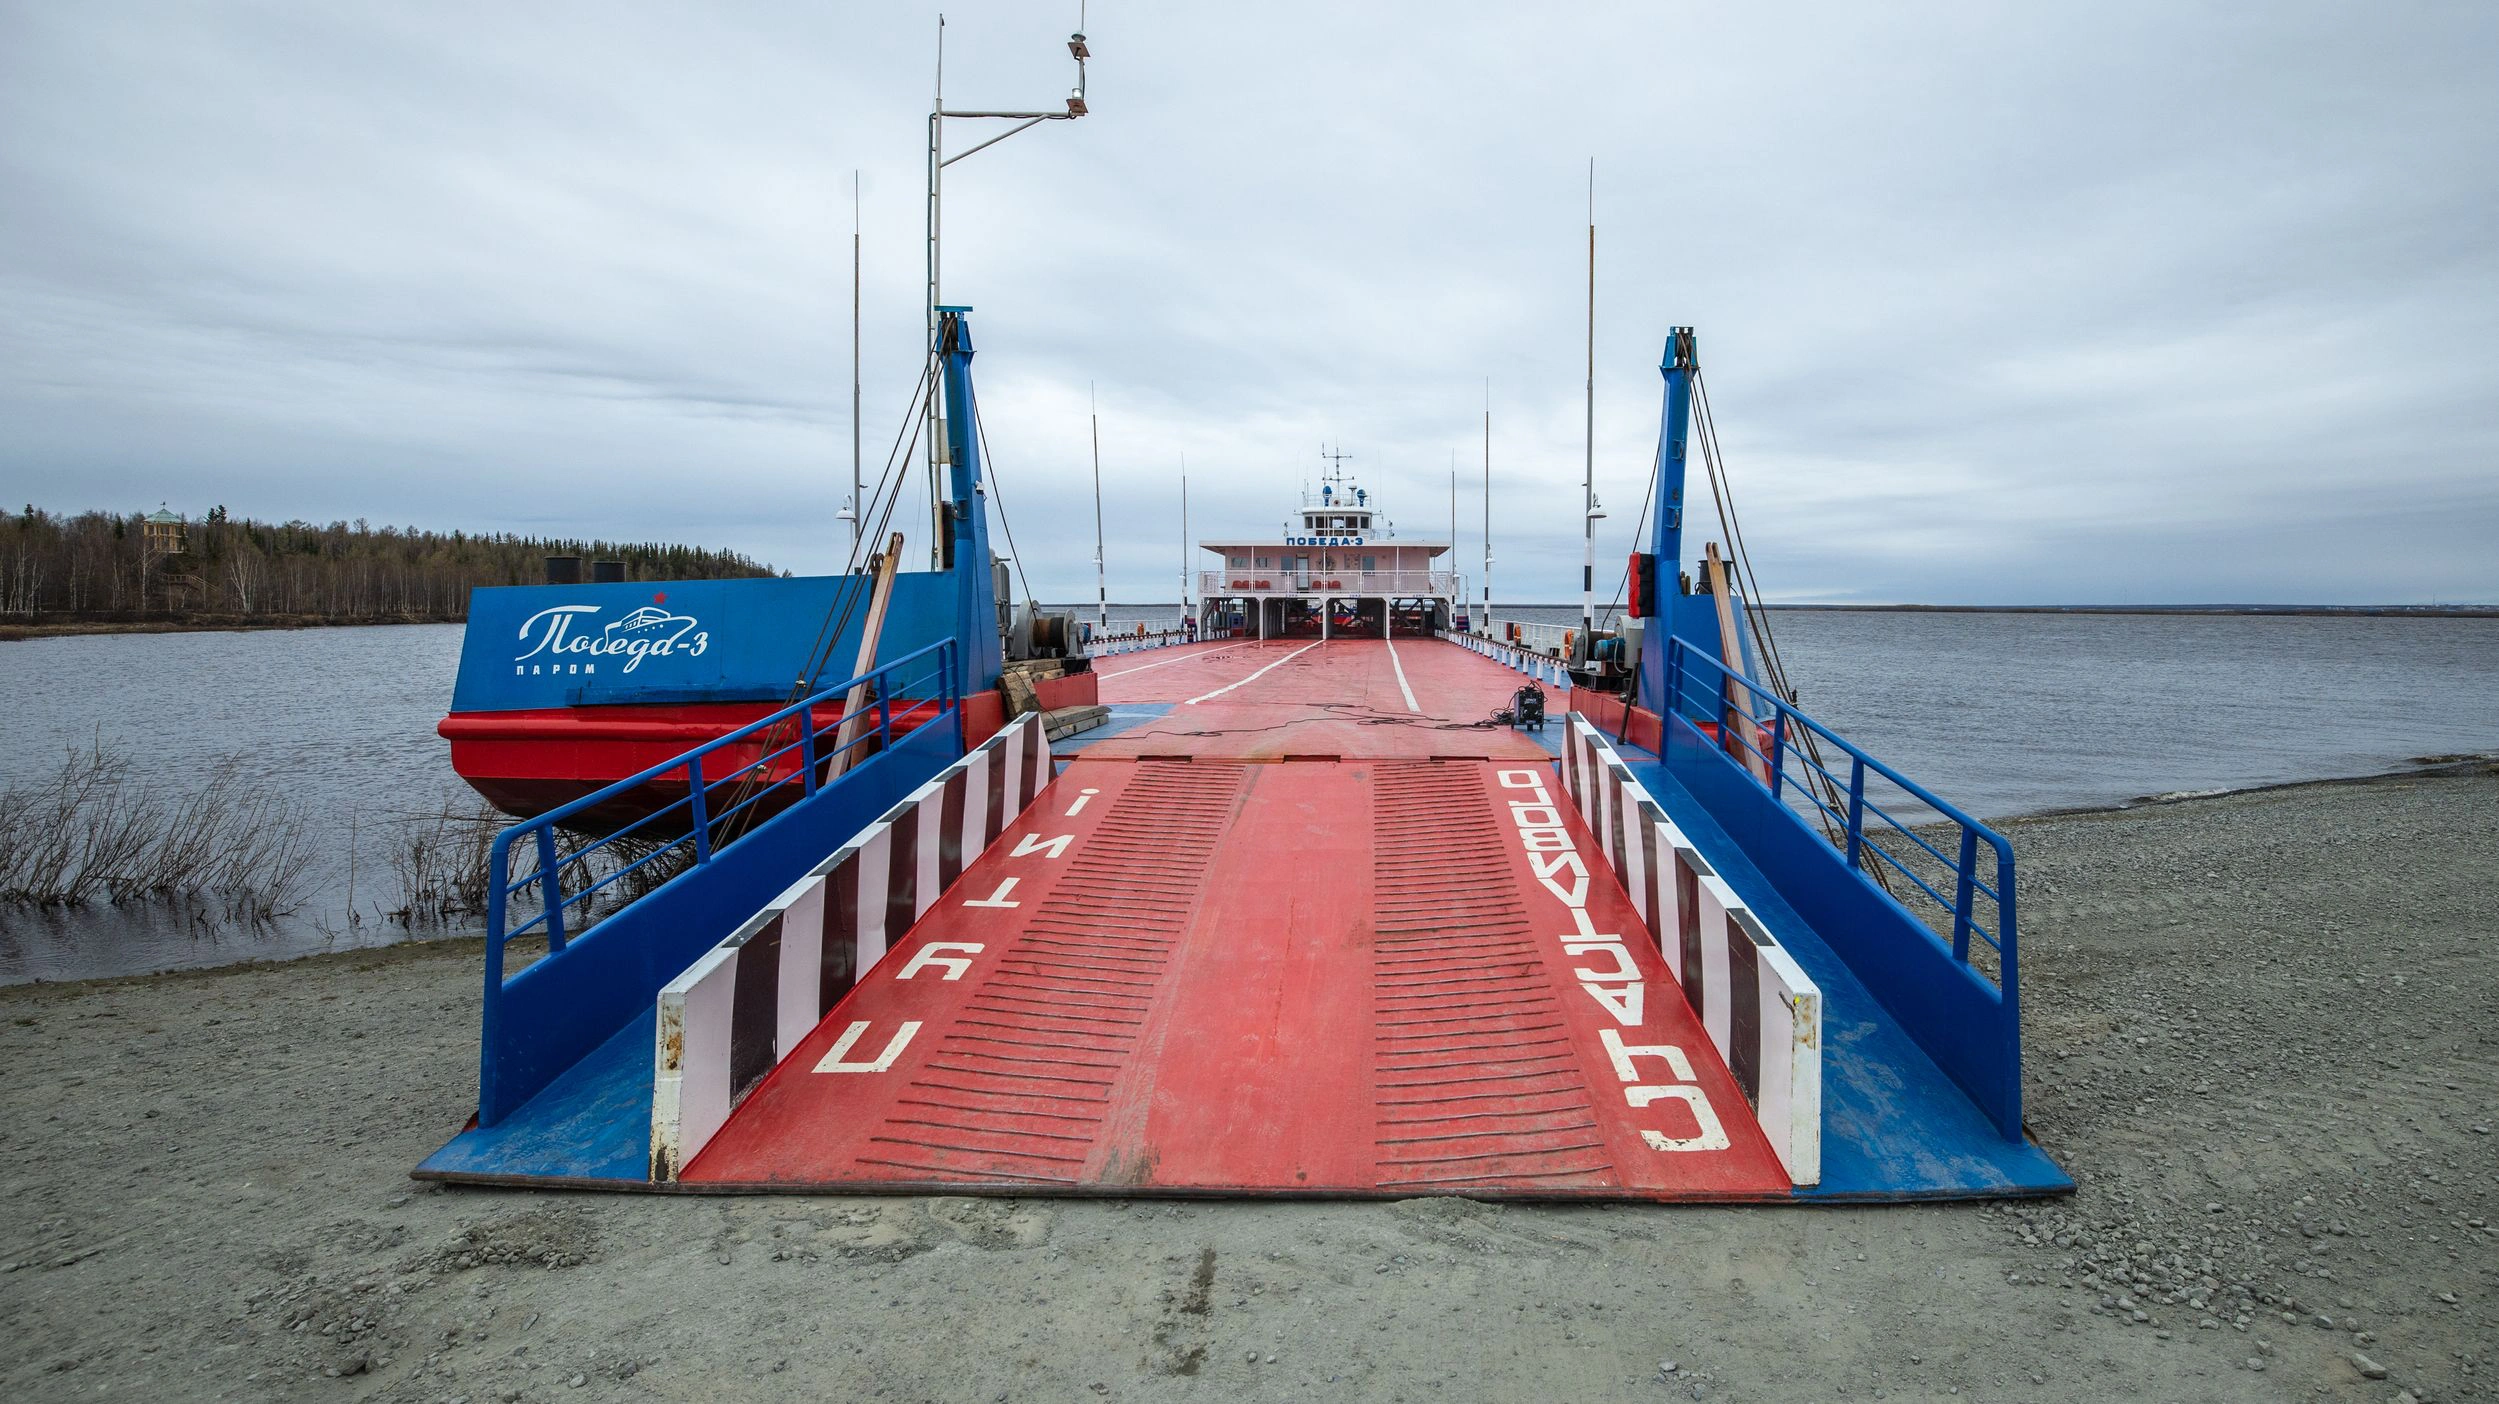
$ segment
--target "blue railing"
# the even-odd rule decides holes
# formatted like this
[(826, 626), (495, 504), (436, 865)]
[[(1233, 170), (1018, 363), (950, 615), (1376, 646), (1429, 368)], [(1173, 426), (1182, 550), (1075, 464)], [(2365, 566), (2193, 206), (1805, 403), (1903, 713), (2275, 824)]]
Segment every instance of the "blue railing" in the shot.
[[(1985, 974), (1969, 957), (1973, 934), (1996, 955), (1994, 981), (2009, 1012), (2017, 1007), (2017, 938), (2014, 855), (2003, 837), (1851, 743), (1765, 688), (1677, 638), (1669, 643), (1665, 683), (1685, 719), (1715, 721), (1719, 747), (1779, 803), (1800, 815), (1814, 813), (1850, 868), (1867, 874), (1915, 920), (1930, 903), (1935, 916), (1921, 925), (1945, 925), (1954, 959)], [(1921, 806), (1957, 831), (1941, 849), (1912, 825)], [(1905, 880), (1918, 902), (1904, 901), (1891, 876)], [(1992, 878), (1982, 875), (1992, 857)]]
[[(962, 722), (954, 641), (949, 637), (733, 730), (688, 752), (505, 830), (494, 839), (489, 856), (486, 987), (489, 1025), (502, 986), (507, 942), (533, 930), (543, 930), (550, 956), (568, 945), (568, 908), (593, 916), (592, 899), (645, 868), (690, 847), (692, 866), (706, 865), (774, 811), (842, 780), (826, 774), (838, 758), (844, 770), (893, 745), (896, 730), (952, 722), (956, 751), (962, 750)], [(609, 833), (561, 852), (556, 831), (570, 820), (648, 787), (664, 786), (682, 782), (686, 794)], [(650, 850), (596, 877), (595, 855), (635, 839), (655, 844)], [(817, 709), (865, 685), (872, 694), (859, 707), (824, 720)], [(535, 889), (538, 913), (513, 925), (509, 899)], [(526, 843), (537, 865), (516, 879), (511, 875), (511, 852)], [(706, 759), (739, 747), (757, 749), (753, 759)], [(863, 723), (849, 742), (839, 741), (840, 728), (855, 719)], [(568, 870), (586, 879), (575, 892), (564, 890)]]

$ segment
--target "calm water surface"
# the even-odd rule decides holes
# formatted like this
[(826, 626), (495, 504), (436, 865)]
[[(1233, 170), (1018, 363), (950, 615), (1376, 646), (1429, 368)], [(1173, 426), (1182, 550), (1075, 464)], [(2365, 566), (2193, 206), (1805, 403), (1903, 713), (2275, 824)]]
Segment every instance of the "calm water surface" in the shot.
[[(1882, 613), (1779, 611), (1772, 620), (1808, 712), (1979, 817), (2128, 802), (2142, 796), (2374, 773), (2426, 754), (2499, 751), (2499, 620)], [(0, 783), (55, 766), (65, 749), (99, 740), (174, 778), (231, 754), (248, 755), (313, 810), (324, 859), (319, 896), (304, 913), (260, 931), (237, 931), (160, 914), (108, 909), (63, 918), (0, 911), (0, 983), (205, 965), (407, 938), (378, 915), (394, 896), (383, 867), (393, 825), (466, 795), (433, 728), (447, 707), (462, 635), (459, 625), (273, 632), (106, 636), (0, 644)], [(1114, 626), (1175, 621), (1167, 607), (1113, 607)], [(1576, 608), (1500, 610), (1503, 617), (1575, 620)]]
[(308, 809), (319, 856), (311, 900), (302, 911), (264, 927), (241, 929), (151, 907), (100, 908), (62, 914), (0, 909), (0, 984), (200, 966), (384, 943), (411, 935), (382, 917), (398, 894), (386, 868), (394, 828), (468, 794), (449, 768), (447, 744), (432, 730), (447, 708), (463, 630), (458, 624), (284, 631), (110, 635), (0, 643), (0, 785), (57, 767), (67, 749), (98, 744), (131, 758), (134, 768), (173, 784), (229, 755), (241, 755)]

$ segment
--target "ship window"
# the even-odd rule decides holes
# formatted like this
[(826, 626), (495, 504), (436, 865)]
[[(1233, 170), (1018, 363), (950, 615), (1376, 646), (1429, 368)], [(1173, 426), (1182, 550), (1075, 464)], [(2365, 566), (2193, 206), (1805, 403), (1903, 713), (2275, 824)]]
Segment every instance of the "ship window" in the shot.
[(1246, 568), (1249, 564), (1249, 558), (1244, 555), (1235, 555), (1230, 558), (1231, 564), (1234, 568)]
[(1376, 557), (1366, 554), (1363, 558), (1363, 569), (1367, 572), (1376, 571)]
[(1255, 568), (1260, 569), (1264, 569), (1268, 568), (1268, 558), (1263, 555), (1258, 555), (1255, 561)]

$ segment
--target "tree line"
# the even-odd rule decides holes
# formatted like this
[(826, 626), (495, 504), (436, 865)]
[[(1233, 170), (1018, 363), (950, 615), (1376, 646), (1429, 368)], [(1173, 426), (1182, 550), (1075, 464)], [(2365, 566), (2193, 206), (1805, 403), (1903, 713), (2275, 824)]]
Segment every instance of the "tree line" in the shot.
[(28, 504), (20, 515), (0, 515), (0, 619), (21, 624), (127, 621), (423, 622), (464, 620), (471, 588), (543, 583), (547, 556), (577, 556), (586, 561), (622, 560), (628, 580), (759, 577), (777, 572), (742, 553), (662, 543), (632, 543), (372, 526), (364, 519), (319, 524), (232, 519), (221, 505), (198, 521), (152, 522), (148, 513), (51, 513)]

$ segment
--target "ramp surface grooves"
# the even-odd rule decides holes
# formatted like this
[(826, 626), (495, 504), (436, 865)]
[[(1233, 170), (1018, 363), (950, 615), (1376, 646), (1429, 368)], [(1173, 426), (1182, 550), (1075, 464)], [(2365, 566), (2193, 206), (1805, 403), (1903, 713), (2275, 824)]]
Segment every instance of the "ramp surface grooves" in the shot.
[(1459, 1190), (1487, 1186), (1598, 1186), (1610, 1182), (1612, 1163), (1597, 1128), (1596, 1114), (1502, 845), (1507, 840), (1480, 767), (1425, 762), (1381, 764), (1377, 769), (1373, 1056), (1380, 1183), (1383, 1188)]
[(1072, 1185), (1082, 1182), (1111, 1114), (1113, 1089), (1134, 1057), (1242, 783), (1238, 766), (1148, 762), (1138, 765), (1117, 809), (1106, 810), (1084, 847), (1082, 865), (1062, 878), (1002, 955), (901, 1097), (860, 1163), (939, 1179)]
[(691, 1186), (902, 1191), (980, 1187), (1009, 1192), (1404, 1196), (1420, 1193), (1647, 1199), (1784, 1198), (1787, 1180), (1624, 895), (1544, 766), (1477, 759), (1248, 762), (1077, 759), (750, 1095), (681, 1176)]

